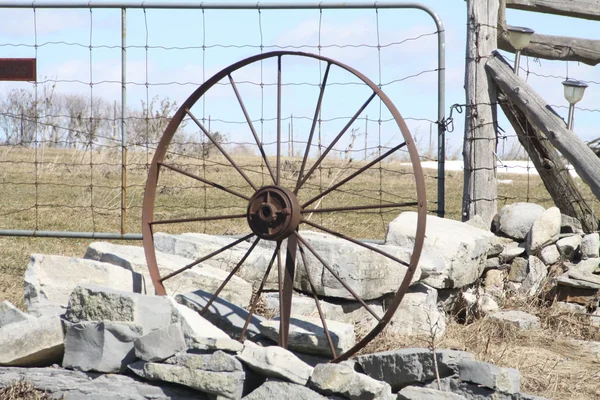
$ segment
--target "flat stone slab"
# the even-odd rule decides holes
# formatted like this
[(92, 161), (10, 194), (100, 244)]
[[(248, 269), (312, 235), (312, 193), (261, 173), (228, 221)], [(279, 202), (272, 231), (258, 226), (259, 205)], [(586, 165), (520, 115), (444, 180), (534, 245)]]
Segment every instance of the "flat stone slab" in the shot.
[(110, 400), (208, 400), (208, 397), (197, 391), (180, 386), (164, 383), (160, 384), (144, 382), (139, 379), (128, 376), (116, 374), (105, 374), (67, 370), (59, 368), (28, 368), (0, 367), (0, 387), (5, 387), (16, 380), (23, 379), (29, 382), (38, 389), (44, 391), (54, 398), (63, 398), (67, 400), (78, 400), (94, 398), (89, 394), (102, 394), (95, 399)]
[(310, 381), (310, 387), (323, 394), (339, 394), (351, 400), (373, 399), (384, 400), (392, 400), (391, 388), (389, 384), (373, 379), (366, 375), (357, 372), (349, 366), (344, 364), (329, 364), (320, 364), (315, 367), (312, 373)]
[(583, 236), (580, 250), (582, 259), (595, 258), (600, 257), (600, 237), (599, 233), (596, 232)]
[[(358, 302), (344, 302), (339, 304), (335, 304), (321, 299), (319, 302), (321, 308), (326, 319), (341, 322), (353, 324), (359, 322), (364, 323), (370, 321), (376, 323), (375, 318)], [(292, 300), (291, 314), (293, 315), (319, 318), (319, 314), (313, 297), (293, 293)], [(278, 317), (280, 304), (279, 299), (279, 293), (273, 292), (263, 294), (267, 309)], [(380, 318), (384, 314), (382, 302), (378, 301), (368, 301), (367, 303)]]
[(298, 384), (302, 385), (306, 385), (311, 375), (313, 368), (301, 360), (291, 352), (278, 346), (261, 347), (254, 343), (249, 341), (245, 341), (243, 350), (236, 357), (247, 365), (253, 370), (265, 376), (278, 378)]
[(64, 335), (62, 322), (59, 316), (45, 316), (32, 319), (28, 319), (3, 326), (0, 330), (0, 365), (7, 366), (19, 366), (23, 367), (34, 366), (46, 366), (61, 361), (64, 349)]
[(62, 363), (62, 367), (82, 371), (93, 371), (107, 373), (116, 373), (126, 371), (127, 365), (135, 360), (134, 341), (142, 335), (143, 327), (132, 323), (104, 321), (88, 321), (74, 324), (67, 324), (67, 328), (64, 342), (65, 346), (65, 351)]
[(460, 379), (465, 382), (469, 382), (506, 393), (513, 394), (519, 393), (520, 389), (520, 372), (512, 368), (502, 368), (492, 364), (473, 360), (462, 360), (458, 365)]
[[(297, 316), (291, 316), (290, 321), (288, 343), (290, 349), (305, 353), (331, 355), (331, 350), (324, 330), (320, 318)], [(330, 320), (326, 320), (328, 330), (330, 334), (336, 353), (339, 355), (347, 351), (355, 345), (355, 339), (354, 326), (350, 324)], [(261, 332), (267, 337), (274, 341), (278, 341), (280, 323), (278, 319), (263, 321), (260, 325)]]
[[(144, 293), (154, 294), (154, 289), (147, 265), (143, 247), (138, 246), (118, 245), (106, 242), (93, 242), (87, 249), (85, 258), (110, 263), (143, 275), (144, 279)], [(214, 293), (229, 274), (225, 270), (208, 265), (200, 264), (169, 279), (164, 282), (167, 292), (171, 295), (190, 292), (199, 289)], [(234, 275), (220, 293), (221, 297), (237, 305), (244, 307), (249, 304), (252, 294), (252, 285), (239, 277)], [(160, 275), (164, 276), (193, 262), (194, 260), (171, 254), (155, 251)]]
[(467, 398), (461, 395), (450, 392), (447, 392), (429, 388), (414, 386), (409, 386), (404, 388), (398, 392), (397, 400), (467, 400)]
[[(312, 390), (305, 386), (292, 383), (269, 379), (259, 387), (242, 399), (245, 400), (320, 400), (333, 399), (333, 397), (326, 397)], [(335, 398), (341, 400), (341, 398)]]
[[(489, 246), (490, 241), (494, 234), (488, 231), (477, 228), (461, 222), (428, 215), (426, 231), (422, 257), (439, 260), (433, 269), (421, 264), (422, 271), (426, 277), (421, 282), (438, 289), (449, 288), (459, 288), (475, 282), (482, 274)], [(389, 224), (386, 240), (386, 244), (410, 248), (414, 245), (417, 220), (417, 212), (404, 212)]]
[(507, 324), (523, 330), (530, 329), (535, 329), (540, 328), (540, 321), (538, 317), (527, 313), (522, 311), (514, 310), (508, 311), (501, 311), (491, 314), (490, 313), (490, 318), (503, 324)]
[[(238, 338), (242, 331), (249, 313), (247, 310), (225, 300), (217, 297), (207, 310), (204, 317), (213, 324), (233, 337)], [(186, 306), (198, 313), (202, 311), (210, 299), (212, 294), (202, 290), (197, 290), (190, 293), (175, 295), (175, 300), (179, 303)], [(258, 315), (254, 314), (251, 319), (245, 335), (251, 339), (261, 335), (261, 331), (259, 327), (264, 318)]]
[[(366, 374), (377, 380), (386, 382), (391, 385), (393, 392), (401, 388), (410, 384), (421, 383), (436, 379), (433, 355), (429, 349), (421, 348), (408, 348), (358, 356), (356, 360)], [(461, 360), (474, 360), (474, 354), (453, 350), (437, 350), (436, 357), (440, 377), (452, 376), (458, 372), (458, 365)]]
[[(172, 235), (158, 232), (154, 236), (155, 249), (164, 253), (176, 255), (189, 259), (195, 260), (222, 248), (238, 239), (235, 238), (195, 233), (186, 233), (178, 235)], [(239, 270), (236, 276), (258, 287), (267, 269), (274, 250), (270, 245), (263, 245), (259, 243)], [(204, 262), (203, 264), (229, 272), (234, 269), (238, 262), (250, 248), (251, 243), (243, 242), (230, 249), (226, 250)], [(277, 268), (272, 268), (265, 286), (265, 290), (278, 290)]]
[(38, 316), (43, 314), (54, 315), (60, 315), (65, 312), (71, 292), (79, 285), (92, 284), (99, 285), (117, 290), (141, 293), (143, 279), (142, 275), (111, 264), (97, 261), (53, 255), (32, 254), (31, 258), (24, 277), (25, 295), (25, 301), (28, 312)]
[[(407, 270), (406, 266), (373, 251), (328, 234), (310, 231), (301, 231), (301, 235), (340, 278), (347, 285), (363, 300), (372, 300), (397, 291), (403, 280)], [(305, 250), (307, 267), (310, 271), (317, 294), (323, 296), (339, 298), (350, 300), (357, 300), (353, 296), (332, 273), (327, 270), (311, 251)], [(391, 245), (378, 245), (373, 246), (395, 257), (408, 265), (412, 250), (409, 246), (402, 247)], [(299, 263), (296, 269), (294, 287), (302, 292), (312, 293), (309, 279), (303, 264)], [(421, 268), (435, 269), (440, 266), (437, 257), (433, 261), (427, 256), (423, 256), (411, 282), (417, 282), (421, 276)]]
[(0, 303), (0, 328), (6, 325), (13, 323), (27, 320), (35, 317), (25, 313), (20, 310), (11, 303), (5, 300)]
[(139, 359), (152, 362), (157, 361), (162, 361), (174, 355), (179, 352), (187, 349), (187, 347), (183, 332), (179, 324), (173, 324), (168, 326), (157, 329), (135, 339), (134, 343), (135, 355)]
[(152, 381), (162, 381), (180, 384), (208, 394), (220, 400), (229, 399), (238, 400), (242, 397), (245, 374), (239, 362), (234, 358), (222, 352), (204, 355), (198, 354), (183, 354), (175, 356), (164, 363), (145, 362), (141, 361), (129, 365), (130, 370), (139, 376)]
[(518, 393), (512, 394), (494, 390), (477, 384), (462, 381), (456, 377), (448, 377), (440, 379), (441, 387), (438, 387), (437, 379), (424, 385), (427, 388), (434, 389), (457, 394), (462, 396), (468, 400), (485, 400), (489, 399), (498, 400), (524, 400), (530, 398), (522, 394)]

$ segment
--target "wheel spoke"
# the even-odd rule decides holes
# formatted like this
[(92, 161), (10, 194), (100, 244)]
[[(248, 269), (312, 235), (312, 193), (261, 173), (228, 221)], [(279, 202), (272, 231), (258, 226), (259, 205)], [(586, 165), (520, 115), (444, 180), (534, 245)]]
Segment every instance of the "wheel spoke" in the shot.
[(257, 188), (244, 172), (231, 157), (225, 150), (221, 145), (203, 125), (191, 112), (189, 109), (184, 110), (196, 124), (223, 155), (248, 183), (255, 191)]
[(254, 311), (262, 293), (264, 286), (267, 280), (275, 260), (280, 248), (281, 242), (278, 242), (275, 250), (264, 275), (261, 282), (256, 295), (252, 303), (250, 311), (240, 335), (239, 339), (240, 343), (244, 341), (245, 335), (246, 332), (254, 312)]
[(322, 322), (324, 331), (333, 357), (337, 359), (337, 356), (333, 342), (328, 329), (325, 317), (321, 308), (320, 302), (317, 296), (311, 273), (308, 267), (303, 247), (299, 245), (298, 247), (301, 257), (307, 276), (319, 315)]
[(160, 279), (159, 281), (162, 282), (178, 274), (199, 264), (204, 261), (209, 259), (217, 255), (226, 250), (235, 246), (240, 243), (249, 239), (255, 235), (254, 233), (251, 233), (209, 254), (171, 273)]
[(268, 160), (262, 144), (260, 141), (251, 119), (248, 113), (240, 94), (234, 81), (231, 75), (228, 75), (231, 85), (234, 91), (241, 108), (252, 133), (259, 150), (267, 168), (274, 182), (276, 181), (275, 176)]
[(339, 207), (330, 208), (308, 209), (304, 209), (300, 211), (303, 214), (334, 212), (353, 211), (373, 209), (388, 208), (395, 208), (413, 206), (418, 206), (418, 202), (408, 202), (406, 203), (389, 203), (385, 204), (365, 205), (361, 206)]
[(347, 283), (342, 280), (339, 276), (328, 264), (315, 250), (298, 232), (294, 232), (301, 244), (309, 250), (321, 263), (344, 287), (374, 318), (378, 321), (381, 321), (381, 319), (370, 306), (365, 303)]
[(280, 181), (281, 169), (281, 56), (279, 56), (278, 59), (277, 84), (277, 154), (276, 177), (275, 184), (279, 185)]
[(288, 342), (290, 318), (291, 318), (291, 311), (293, 291), (294, 276), (297, 244), (297, 237), (293, 235), (287, 238), (287, 245), (285, 265), (285, 269), (282, 279), (283, 283), (281, 292), (283, 297), (280, 296), (280, 339), (282, 339), (279, 345), (287, 349)]
[(376, 95), (375, 91), (359, 109), (345, 126), (324, 151), (317, 161), (313, 165), (297, 186), (295, 190), (296, 193), (309, 178), (316, 168), (320, 165), (322, 161), (327, 155), (333, 147), (351, 126), (356, 120), (373, 99)]
[(252, 252), (260, 240), (260, 238), (257, 238), (245, 254), (240, 260), (236, 266), (229, 274), (226, 279), (222, 282), (218, 289), (213, 294), (199, 314), (204, 315), (210, 306), (214, 301), (228, 282), (237, 272), (241, 267), (247, 258)]
[(218, 184), (186, 171), (175, 166), (164, 162), (159, 162), (158, 165), (169, 169), (191, 178), (199, 181), (208, 185), (224, 191), (248, 201), (251, 199), (249, 197)]
[(409, 263), (405, 262), (390, 254), (382, 250), (370, 245), (349, 237), (341, 233), (331, 230), (308, 220), (304, 219), (301, 221), (313, 227), (323, 231), (332, 235), (373, 251), (398, 263), (399, 263), (408, 267)]
[(149, 222), (150, 225), (165, 224), (169, 224), (190, 222), (211, 221), (220, 220), (233, 219), (246, 218), (248, 214), (235, 214), (237, 215), (213, 216), (201, 217), (185, 218), (177, 219), (161, 220), (153, 221)]
[(293, 193), (297, 194), (299, 189), (301, 185), (301, 182), (306, 164), (309, 155), (313, 137), (319, 116), (323, 97), (329, 73), (331, 65), (331, 63), (328, 63), (325, 72), (321, 86), (312, 124), (307, 143), (307, 145), (298, 176), (298, 180), (295, 188)]
[(372, 166), (386, 158), (393, 153), (406, 145), (408, 143), (403, 142), (390, 150), (376, 159), (364, 166), (355, 172), (338, 183), (334, 185), (329, 188), (302, 205), (302, 208), (305, 208), (309, 205), (318, 200), (327, 194), (341, 186), (357, 176)]

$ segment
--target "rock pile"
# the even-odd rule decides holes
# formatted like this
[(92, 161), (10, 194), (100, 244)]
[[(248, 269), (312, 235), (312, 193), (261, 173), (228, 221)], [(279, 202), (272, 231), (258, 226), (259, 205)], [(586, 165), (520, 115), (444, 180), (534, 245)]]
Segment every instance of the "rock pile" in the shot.
[[(470, 353), (442, 350), (434, 354), (425, 349), (407, 349), (362, 356), (339, 365), (322, 364), (331, 353), (312, 297), (306, 296), (310, 286), (304, 266), (296, 270), (288, 351), (272, 345), (279, 335), (277, 275), (268, 277), (262, 315), (252, 316), (243, 344), (235, 340), (244, 328), (252, 295), (267, 268), (274, 249), (271, 243), (261, 243), (203, 316), (198, 313), (251, 244), (242, 243), (166, 282), (171, 297), (154, 297), (142, 247), (92, 242), (83, 259), (33, 254), (25, 275), (26, 314), (5, 302), (0, 305), (0, 366), (0, 387), (21, 376), (54, 395), (69, 398), (191, 399), (199, 398), (248, 399), (430, 399), (534, 399), (519, 392), (519, 372), (475, 361)], [(563, 215), (555, 208), (545, 209), (534, 204), (518, 203), (504, 207), (495, 218), (491, 231), (477, 219), (465, 223), (429, 216), (423, 254), (410, 288), (388, 329), (403, 335), (442, 337), (448, 316), (461, 314), (484, 315), (527, 330), (540, 326), (537, 317), (515, 310), (499, 310), (507, 296), (534, 297), (541, 293), (572, 312), (597, 313), (600, 284), (600, 238), (598, 233), (584, 235), (579, 222)], [(306, 231), (302, 235), (377, 315), (381, 315), (406, 274), (405, 268), (373, 252), (329, 235)], [(307, 253), (307, 267), (314, 281), (337, 353), (346, 351), (356, 343), (355, 325), (376, 323), (372, 314), (360, 305), (311, 253)], [(230, 238), (191, 233), (179, 235), (157, 234), (155, 240), (159, 267), (163, 276), (231, 242)], [(403, 213), (390, 223), (385, 242), (375, 246), (407, 262), (415, 239), (416, 213)], [(439, 381), (434, 374), (434, 363), (439, 371)]]

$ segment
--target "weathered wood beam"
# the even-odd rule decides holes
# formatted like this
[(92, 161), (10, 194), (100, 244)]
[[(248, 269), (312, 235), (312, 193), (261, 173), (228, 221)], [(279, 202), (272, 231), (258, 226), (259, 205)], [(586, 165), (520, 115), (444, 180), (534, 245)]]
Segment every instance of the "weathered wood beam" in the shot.
[(545, 136), (552, 144), (574, 167), (576, 171), (585, 183), (589, 185), (595, 196), (600, 199), (600, 158), (575, 134), (566, 128), (565, 122), (560, 118), (541, 96), (536, 93), (524, 80), (514, 74), (513, 70), (498, 52), (494, 52), (493, 56), (488, 58), (486, 68), (491, 78), (516, 107), (521, 110), (529, 122)]
[[(581, 62), (588, 65), (594, 66), (600, 63), (600, 40), (596, 40), (559, 36), (537, 34), (533, 34), (530, 44), (526, 48), (522, 50), (521, 54), (532, 57), (553, 60), (564, 60)], [(499, 49), (515, 53), (514, 49), (511, 45), (508, 39), (508, 34), (499, 25), (499, 31), (503, 32), (498, 36), (498, 43)]]
[(498, 7), (498, 0), (467, 0), (467, 32), (465, 78), (466, 109), (465, 116), (465, 127), (463, 148), (464, 174), (462, 220), (468, 220), (476, 215), (481, 216), (486, 223), (490, 223), (497, 212), (497, 188), (496, 165), (494, 155), (497, 143), (496, 131), (497, 127), (496, 89), (494, 84), (487, 75), (485, 68), (486, 59), (497, 47), (497, 33), (496, 28)]
[(524, 113), (511, 102), (499, 88), (499, 104), (517, 134), (518, 140), (527, 152), (541, 178), (543, 183), (554, 202), (562, 213), (581, 221), (583, 230), (588, 234), (597, 230), (598, 222), (591, 208), (587, 203), (560, 155), (545, 136), (528, 121)]
[(507, 0), (505, 5), (509, 8), (538, 12), (553, 14), (592, 20), (600, 21), (600, 0)]

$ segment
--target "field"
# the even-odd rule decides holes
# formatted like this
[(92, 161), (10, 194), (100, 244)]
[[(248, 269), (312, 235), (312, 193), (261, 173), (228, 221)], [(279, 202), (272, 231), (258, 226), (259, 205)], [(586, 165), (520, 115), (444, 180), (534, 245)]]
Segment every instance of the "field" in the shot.
[[(0, 229), (119, 232), (121, 171), (118, 153), (48, 149), (44, 151), (13, 148), (0, 149), (2, 165), (0, 216)], [(558, 316), (534, 305), (507, 304), (506, 307), (527, 307), (542, 316), (545, 329), (526, 334), (502, 330), (484, 319), (468, 325), (452, 322), (439, 348), (458, 348), (474, 352), (481, 359), (521, 369), (523, 391), (554, 398), (590, 399), (599, 397), (600, 360), (590, 352), (576, 349), (569, 338), (600, 340), (600, 332), (582, 328), (581, 321), (571, 316)], [(163, 170), (157, 189), (155, 220), (244, 213), (246, 201), (172, 171)], [(382, 163), (326, 196), (318, 204), (321, 208), (415, 201), (414, 177), (402, 157)], [(0, 300), (8, 300), (23, 309), (23, 276), (31, 253), (38, 253), (82, 256), (91, 240), (0, 237)], [(408, 207), (357, 212), (314, 213), (311, 220), (356, 238), (384, 239), (387, 223), (402, 211), (416, 209)], [(213, 156), (202, 159), (174, 153), (167, 156), (167, 162), (210, 180), (218, 182), (245, 195), (251, 195), (253, 191), (224, 158)], [(149, 157), (146, 153), (132, 151), (129, 155), (127, 182), (127, 232), (140, 233), (141, 208)], [(537, 175), (499, 174), (499, 205), (528, 200), (548, 207), (553, 204)], [(363, 166), (366, 162), (340, 157), (326, 160), (307, 182), (300, 193), (300, 200), (306, 201)], [(242, 234), (249, 231), (244, 218), (221, 221), (160, 225), (168, 232), (196, 231), (217, 234)], [(463, 180), (461, 171), (449, 171), (446, 175), (446, 217), (460, 220)], [(237, 153), (235, 159), (259, 187), (269, 183), (268, 171), (259, 157)], [(295, 184), (301, 158), (286, 158), (282, 162), (282, 181), (287, 187)], [(372, 350), (424, 343), (384, 335), (373, 344)], [(435, 211), (437, 181), (434, 170), (426, 170), (428, 208)], [(583, 184), (586, 199), (591, 197)], [(273, 166), (276, 160), (272, 157), (268, 159)]]

